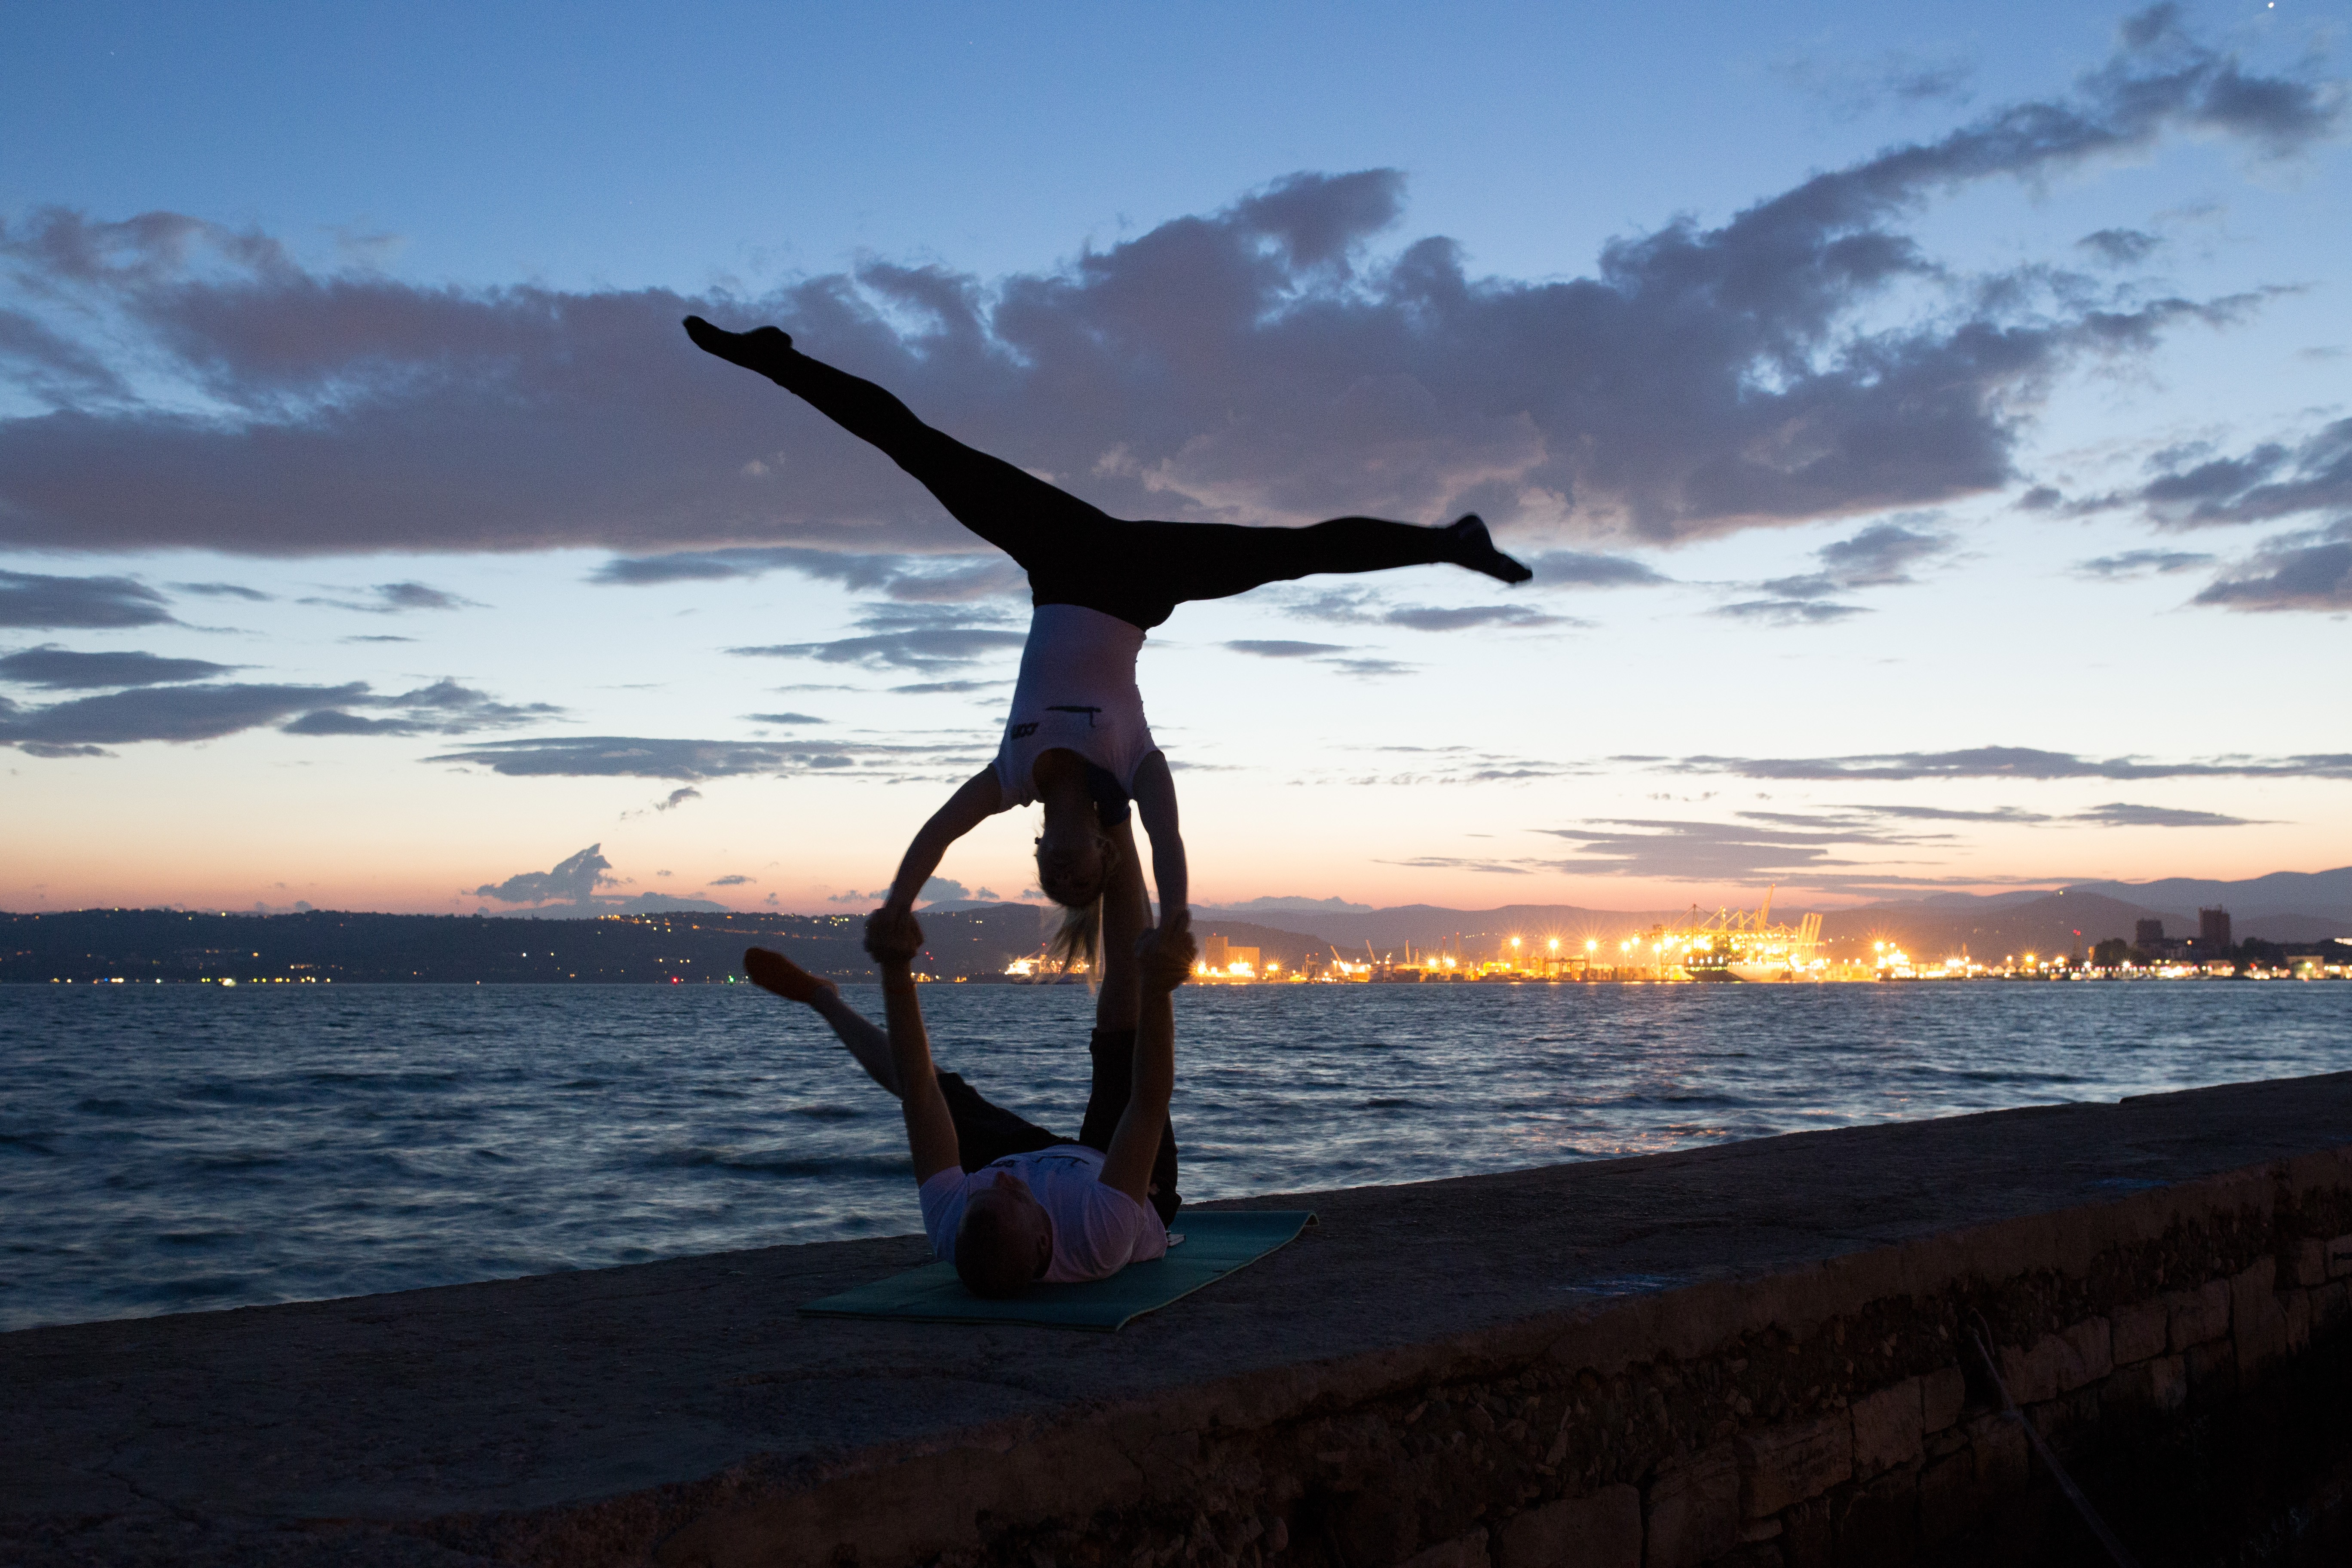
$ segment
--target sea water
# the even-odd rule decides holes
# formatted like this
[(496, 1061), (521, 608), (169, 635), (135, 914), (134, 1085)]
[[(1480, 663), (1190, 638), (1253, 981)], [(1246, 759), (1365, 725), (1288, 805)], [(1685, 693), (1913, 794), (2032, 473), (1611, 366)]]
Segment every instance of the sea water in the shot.
[[(781, 1243), (909, 1233), (919, 1226), (897, 1102), (865, 1078), (811, 1010), (737, 986), (0, 986), (0, 1328), (389, 1290)], [(1595, 986), (1501, 985), (1189, 987), (1180, 993), (1176, 1121), (1187, 1199), (1406, 1181), (1675, 1149), (1796, 1131), (2352, 1068), (2352, 984), (2215, 983)], [(1073, 1133), (1085, 1100), (1091, 999), (1084, 988), (937, 984), (922, 990), (938, 1061), (1032, 1121)], [(879, 993), (853, 986), (848, 998), (878, 1018)]]

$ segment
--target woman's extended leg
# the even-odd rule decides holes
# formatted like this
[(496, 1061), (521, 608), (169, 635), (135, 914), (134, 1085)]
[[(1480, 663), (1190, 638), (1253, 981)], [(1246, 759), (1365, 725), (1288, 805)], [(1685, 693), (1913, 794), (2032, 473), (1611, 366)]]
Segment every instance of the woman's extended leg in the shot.
[(698, 347), (768, 377), (799, 396), (846, 430), (873, 445), (927, 488), (960, 522), (1030, 570), (1054, 552), (1083, 548), (1086, 534), (1109, 521), (1097, 509), (1002, 459), (976, 450), (922, 423), (900, 400), (880, 386), (797, 352), (789, 335), (772, 326), (733, 334), (690, 315), (685, 328)]
[(877, 1083), (896, 1097), (901, 1097), (887, 1031), (864, 1017), (842, 999), (835, 983), (810, 973), (782, 954), (767, 949), (753, 947), (744, 953), (745, 974), (755, 984), (781, 996), (810, 1006), (824, 1018), (846, 1049)]
[(1320, 574), (1358, 574), (1417, 564), (1453, 563), (1511, 583), (1526, 581), (1532, 574), (1521, 563), (1496, 549), (1482, 520), (1470, 513), (1448, 526), (1422, 526), (1368, 517), (1344, 517), (1301, 528), (1168, 523), (1150, 525), (1144, 541), (1152, 566), (1176, 602), (1230, 596), (1269, 583)]

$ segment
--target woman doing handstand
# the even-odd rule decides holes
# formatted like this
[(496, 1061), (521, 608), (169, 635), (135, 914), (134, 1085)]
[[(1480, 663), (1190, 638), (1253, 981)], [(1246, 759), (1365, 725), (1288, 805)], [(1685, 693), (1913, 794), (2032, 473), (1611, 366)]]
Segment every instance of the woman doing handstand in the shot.
[(1066, 962), (1092, 948), (1114, 858), (1134, 853), (1128, 822), (1131, 800), (1150, 839), (1162, 930), (1177, 931), (1189, 920), (1187, 877), (1170, 766), (1150, 738), (1133, 670), (1145, 634), (1185, 601), (1220, 598), (1318, 573), (1360, 573), (1416, 564), (1454, 563), (1515, 584), (1532, 574), (1496, 548), (1475, 513), (1444, 527), (1347, 516), (1300, 529), (1115, 519), (1034, 476), (928, 426), (885, 389), (796, 352), (789, 336), (772, 325), (737, 334), (689, 315), (685, 330), (704, 351), (769, 377), (881, 451), (924, 485), (963, 526), (1004, 551), (1027, 572), (1034, 607), (1000, 753), (932, 816), (907, 850), (880, 917), (905, 917), (950, 845), (989, 816), (1036, 800), (1045, 809), (1036, 851), (1040, 889), (1072, 913), (1055, 945)]

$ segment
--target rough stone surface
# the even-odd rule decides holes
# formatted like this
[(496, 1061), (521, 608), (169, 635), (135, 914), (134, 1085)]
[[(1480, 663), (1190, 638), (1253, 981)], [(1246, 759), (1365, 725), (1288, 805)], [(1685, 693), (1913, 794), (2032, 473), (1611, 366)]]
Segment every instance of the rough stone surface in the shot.
[(1920, 1380), (1914, 1377), (1860, 1400), (1852, 1406), (1853, 1468), (1858, 1475), (1870, 1476), (1891, 1468), (1916, 1462), (1922, 1456), (1925, 1425)]
[(2126, 1365), (2163, 1354), (2168, 1347), (2168, 1313), (2164, 1302), (2150, 1300), (2118, 1309), (2111, 1317), (2111, 1358), (2116, 1365)]
[[(2000, 1418), (1969, 1419), (1955, 1367), (1975, 1313), (1998, 1344), (2034, 1347), (2092, 1318), (2164, 1295), (2192, 1405), (2238, 1384), (2231, 1300), (2243, 1287), (2252, 1350), (2288, 1342), (2274, 1264), (2306, 1236), (2352, 1236), (2352, 1075), (1864, 1128), (1454, 1181), (1255, 1199), (1242, 1206), (1316, 1208), (1322, 1223), (1272, 1258), (1117, 1335), (798, 1318), (793, 1305), (912, 1265), (924, 1256), (919, 1237), (779, 1248), (383, 1296), (0, 1334), (0, 1558), (12, 1563), (363, 1564), (732, 1563), (1013, 1568), (1070, 1558), (1082, 1526), (1110, 1563), (1185, 1568), (1363, 1544), (1352, 1568), (1382, 1568), (1508, 1525), (1526, 1510), (1612, 1486), (1645, 1487), (1654, 1538), (1668, 1478), (1695, 1453), (1742, 1442), (1782, 1513), (1783, 1533), (1741, 1550), (1833, 1551), (1838, 1522), (1874, 1483), (1851, 1483), (1854, 1402), (1917, 1376), (1924, 1428), (1948, 1415), (1970, 1488), (2024, 1482), (2022, 1429)], [(2088, 1421), (2103, 1384), (2064, 1395), (2063, 1420)], [(2341, 1277), (2310, 1304), (2315, 1321), (2345, 1300)]]
[(1693, 1568), (1720, 1556), (1738, 1542), (1740, 1521), (1740, 1479), (1738, 1464), (1728, 1444), (1709, 1448), (1661, 1473), (1651, 1486), (1645, 1510), (1647, 1531), (1645, 1568)]
[(1853, 1429), (1849, 1415), (1841, 1414), (1741, 1436), (1737, 1443), (1742, 1478), (1742, 1512), (1748, 1518), (1760, 1518), (1814, 1498), (1853, 1473)]
[(1641, 1494), (1635, 1487), (1617, 1483), (1586, 1496), (1564, 1500), (1528, 1510), (1510, 1521), (1500, 1532), (1496, 1568), (1642, 1568), (1643, 1525)]
[(1401, 1568), (1491, 1568), (1487, 1547), (1488, 1532), (1481, 1527), (1456, 1539), (1425, 1550), (1406, 1560)]
[(1965, 1375), (1958, 1366), (1943, 1366), (1921, 1375), (1921, 1385), (1924, 1430), (1930, 1435), (1945, 1432), (1958, 1421), (1965, 1405), (1967, 1386)]
[(2105, 1379), (2114, 1369), (2111, 1343), (2110, 1319), (2099, 1315), (2070, 1327), (2061, 1336), (2068, 1351), (2061, 1364), (2059, 1385), (2062, 1392), (2068, 1392)]
[(2231, 1290), (2228, 1280), (2210, 1280), (2195, 1289), (2167, 1293), (2164, 1299), (2169, 1311), (2169, 1349), (2178, 1352), (2221, 1339), (2229, 1332)]
[(2254, 1376), (2287, 1352), (2287, 1325), (2285, 1313), (2274, 1292), (2275, 1260), (2266, 1256), (2231, 1279), (2231, 1318), (2238, 1372), (2242, 1378)]

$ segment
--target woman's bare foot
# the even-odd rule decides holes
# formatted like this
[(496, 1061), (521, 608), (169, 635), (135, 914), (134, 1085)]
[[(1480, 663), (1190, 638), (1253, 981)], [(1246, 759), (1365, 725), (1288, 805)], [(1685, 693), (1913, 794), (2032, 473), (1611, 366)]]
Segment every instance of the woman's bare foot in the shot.
[(1512, 584), (1529, 580), (1534, 575), (1528, 567), (1496, 549), (1482, 519), (1475, 513), (1466, 514), (1444, 530), (1453, 542), (1452, 562)]
[(684, 319), (684, 327), (690, 339), (705, 352), (772, 378), (793, 346), (790, 335), (772, 325), (759, 327), (748, 332), (737, 333), (719, 329), (700, 317), (690, 315)]
[(822, 993), (838, 993), (835, 983), (809, 973), (778, 952), (752, 946), (745, 952), (743, 962), (745, 973), (752, 983), (791, 1001), (814, 1005)]

